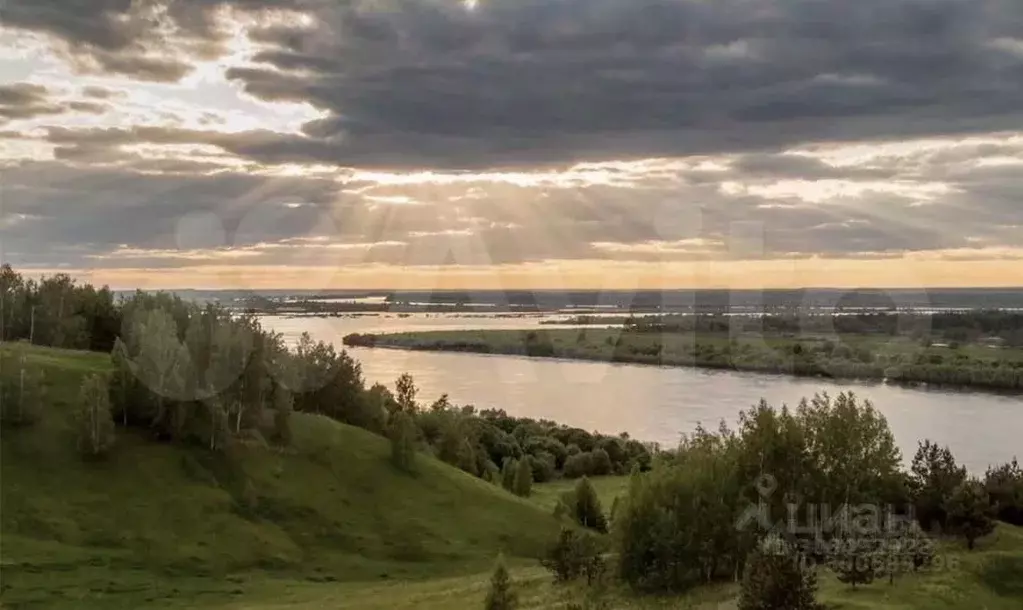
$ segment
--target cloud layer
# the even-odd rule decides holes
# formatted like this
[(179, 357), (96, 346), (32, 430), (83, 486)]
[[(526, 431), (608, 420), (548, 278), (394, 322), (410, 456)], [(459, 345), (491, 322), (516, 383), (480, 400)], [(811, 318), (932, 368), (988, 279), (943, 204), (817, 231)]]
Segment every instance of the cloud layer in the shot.
[(1023, 3), (1007, 0), (489, 0), (472, 4), (440, 0), (205, 0), (66, 2), (55, 0), (6, 0), (0, 35), (37, 45), (36, 57), (0, 58), (0, 69), (27, 75), (36, 61), (71, 74), (71, 80), (28, 78), (0, 87), (0, 149), (5, 259), (41, 267), (172, 267), (182, 265), (505, 265), (553, 261), (733, 261), (766, 258), (874, 260), (929, 253), (936, 257), (1016, 260), (1023, 246)]

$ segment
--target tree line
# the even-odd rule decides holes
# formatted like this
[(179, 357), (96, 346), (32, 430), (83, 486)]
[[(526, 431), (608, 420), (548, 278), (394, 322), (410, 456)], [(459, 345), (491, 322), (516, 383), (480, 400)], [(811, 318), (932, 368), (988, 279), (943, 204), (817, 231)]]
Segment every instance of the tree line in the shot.
[[(984, 477), (971, 477), (949, 449), (927, 440), (920, 443), (908, 469), (902, 468), (902, 457), (884, 417), (868, 402), (846, 392), (834, 398), (823, 394), (803, 401), (794, 409), (777, 409), (763, 402), (742, 413), (737, 428), (700, 429), (684, 438), (677, 449), (659, 452), (649, 472), (633, 471), (627, 493), (607, 511), (585, 478), (559, 502), (555, 514), (568, 522), (542, 561), (557, 584), (585, 579), (587, 596), (580, 608), (608, 607), (600, 592), (613, 582), (644, 593), (677, 594), (709, 582), (740, 581), (739, 609), (817, 610), (822, 607), (816, 600), (817, 574), (826, 569), (854, 588), (882, 581), (892, 584), (905, 573), (955, 568), (938, 552), (937, 539), (955, 537), (969, 550), (994, 530), (996, 519), (1023, 526), (1023, 472), (1016, 461), (989, 468)], [(492, 587), (500, 590), (487, 599), (513, 599), (506, 576), (500, 576)]]
[[(396, 443), (395, 460), (410, 469), (416, 452), (423, 451), (474, 475), (500, 484), (503, 471), (528, 473), (530, 482), (541, 482), (562, 476), (624, 474), (635, 464), (649, 468), (655, 447), (623, 436), (608, 436), (541, 420), (509, 416), (505, 411), (453, 406), (445, 396), (428, 405), (420, 403), (412, 376), (401, 375), (392, 390), (378, 383), (367, 387), (359, 364), (346, 353), (304, 334), (290, 350), (279, 334), (264, 330), (254, 316), (229, 310), (215, 303), (197, 304), (166, 293), (136, 293), (115, 301), (109, 289), (77, 284), (67, 276), (25, 281), (6, 264), (1, 272), (5, 342), (28, 341), (37, 345), (110, 352), (114, 370), (110, 375), (86, 379), (82, 389), (83, 428), (81, 445), (97, 456), (110, 448), (114, 427), (145, 429), (156, 439), (200, 444), (217, 451), (233, 440), (261, 434), (281, 442), (290, 441), (289, 413), (296, 412), (319, 414), (390, 438)], [(26, 349), (17, 346), (6, 354), (8, 374), (2, 378), (5, 423), (30, 423), (44, 399), (41, 372), (26, 365)], [(528, 485), (521, 482), (518, 493), (528, 494)]]

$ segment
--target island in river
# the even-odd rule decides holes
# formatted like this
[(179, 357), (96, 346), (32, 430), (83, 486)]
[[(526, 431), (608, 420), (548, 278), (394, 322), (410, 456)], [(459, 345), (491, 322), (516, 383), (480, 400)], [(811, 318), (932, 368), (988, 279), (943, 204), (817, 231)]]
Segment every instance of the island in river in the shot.
[(813, 319), (769, 316), (739, 318), (722, 316), (646, 317), (616, 326), (523, 330), (489, 329), (346, 335), (343, 344), (350, 346), (481, 353), (735, 370), (842, 379), (885, 380), (896, 383), (921, 383), (1023, 393), (1023, 348), (1017, 344), (1023, 324), (1023, 315), (1003, 312), (970, 312), (938, 315), (904, 315), (868, 314), (844, 317), (822, 316)]

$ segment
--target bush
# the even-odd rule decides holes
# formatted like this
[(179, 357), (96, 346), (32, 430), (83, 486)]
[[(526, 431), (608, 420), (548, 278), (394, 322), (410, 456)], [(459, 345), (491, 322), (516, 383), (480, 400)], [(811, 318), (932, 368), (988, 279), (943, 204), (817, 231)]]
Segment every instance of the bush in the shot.
[(499, 556), (493, 573), (491, 577), (490, 588), (485, 599), (484, 606), (484, 610), (512, 610), (518, 606), (517, 594), (511, 588), (510, 576), (507, 570), (502, 556)]
[(539, 452), (527, 458), (530, 463), (532, 471), (532, 477), (534, 482), (543, 483), (553, 479), (556, 472), (556, 458), (551, 453), (544, 451)]
[(501, 486), (508, 491), (514, 493), (515, 487), (515, 479), (518, 466), (517, 460), (513, 458), (506, 458), (503, 465), (501, 473)]
[(598, 497), (594, 488), (587, 478), (583, 477), (577, 484), (572, 499), (575, 520), (584, 527), (603, 533), (608, 532), (608, 524)]
[(531, 493), (533, 480), (531, 460), (528, 456), (524, 456), (517, 464), (514, 477), (513, 488), (515, 495), (522, 497), (528, 497)]
[(603, 574), (605, 567), (598, 544), (592, 536), (578, 533), (571, 528), (563, 527), (558, 538), (541, 560), (541, 564), (553, 574), (556, 583), (566, 583), (585, 575), (590, 583), (599, 579)]
[(973, 550), (976, 540), (993, 532), (995, 524), (993, 517), (994, 512), (988, 492), (982, 483), (975, 479), (970, 479), (958, 485), (948, 503), (948, 519), (950, 530), (966, 539), (968, 549)]
[(833, 548), (828, 556), (828, 565), (835, 574), (839, 581), (850, 585), (854, 588), (860, 584), (870, 584), (877, 577), (877, 570), (882, 560), (877, 554), (876, 546), (873, 541), (848, 537), (836, 539), (833, 543)]
[(608, 452), (605, 449), (599, 448), (591, 451), (590, 468), (589, 474), (596, 476), (601, 476), (610, 475), (614, 469)]
[(588, 452), (580, 452), (578, 453), (571, 453), (566, 459), (564, 466), (564, 476), (567, 478), (579, 478), (587, 475), (591, 473), (591, 454)]
[(802, 565), (802, 558), (776, 539), (767, 543), (753, 552), (747, 560), (741, 586), (738, 610), (817, 610), (824, 607), (815, 600), (817, 586), (816, 577), (813, 572)]

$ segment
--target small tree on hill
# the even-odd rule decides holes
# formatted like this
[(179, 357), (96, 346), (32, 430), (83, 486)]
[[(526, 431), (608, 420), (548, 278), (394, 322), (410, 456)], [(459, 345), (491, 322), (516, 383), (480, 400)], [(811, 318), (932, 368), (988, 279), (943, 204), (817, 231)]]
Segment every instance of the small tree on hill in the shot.
[(84, 378), (80, 392), (80, 400), (76, 414), (76, 423), (78, 434), (78, 448), (86, 457), (99, 457), (106, 453), (114, 442), (114, 424), (111, 413), (109, 399), (109, 391), (106, 381), (97, 374)]
[(274, 434), (277, 441), (283, 445), (290, 445), (292, 440), (291, 421), (291, 417), (294, 406), (294, 399), (292, 394), (288, 390), (281, 386), (277, 386), (274, 391)]
[(817, 610), (824, 607), (815, 600), (817, 586), (816, 577), (813, 571), (804, 567), (800, 556), (790, 550), (779, 541), (775, 541), (753, 551), (747, 560), (743, 577), (738, 608), (740, 610)]
[(958, 486), (953, 493), (948, 503), (948, 522), (951, 530), (966, 539), (969, 551), (974, 549), (976, 540), (993, 532), (995, 524), (993, 517), (994, 512), (988, 492), (982, 483), (975, 479), (969, 479)]
[(511, 585), (510, 577), (503, 558), (503, 555), (499, 555), (495, 568), (491, 577), (490, 588), (487, 594), (484, 605), (485, 610), (512, 610), (518, 606), (518, 601), (517, 594), (512, 590)]
[(391, 455), (392, 463), (401, 470), (407, 472), (413, 472), (415, 467), (415, 455), (416, 429), (415, 424), (410, 415), (403, 411), (398, 411), (393, 416), (390, 423), (389, 436), (391, 443)]
[(570, 582), (584, 575), (590, 584), (601, 579), (604, 572), (605, 566), (594, 536), (576, 532), (573, 528), (563, 527), (557, 540), (551, 546), (541, 560), (541, 564), (553, 574), (556, 583)]
[(506, 490), (510, 492), (514, 492), (514, 484), (517, 467), (517, 461), (513, 458), (506, 458), (503, 464), (501, 475), (501, 486)]
[(513, 488), (513, 492), (520, 497), (528, 497), (531, 493), (531, 489), (533, 480), (531, 463), (528, 456), (524, 456), (516, 466)]
[(396, 381), (396, 389), (395, 398), (398, 409), (412, 415), (418, 411), (418, 405), (416, 401), (418, 390), (411, 375), (407, 373), (403, 373)]
[(911, 465), (911, 483), (913, 488), (914, 504), (917, 518), (922, 527), (929, 529), (938, 524), (943, 528), (948, 526), (946, 505), (955, 490), (968, 477), (965, 467), (958, 465), (948, 446), (943, 448), (927, 439), (919, 446)]
[(497, 486), (501, 484), (501, 471), (491, 460), (487, 459), (483, 465), (483, 471), (482, 478), (486, 481)]
[(600, 501), (592, 484), (587, 478), (583, 477), (576, 486), (574, 496), (575, 519), (583, 526), (605, 534), (608, 530), (608, 525)]
[(214, 395), (203, 402), (203, 407), (207, 415), (208, 433), (208, 446), (211, 451), (219, 451), (223, 450), (230, 440), (230, 426), (228, 414), (220, 398)]
[(989, 468), (985, 477), (985, 485), (990, 496), (992, 503), (996, 508), (998, 520), (1015, 525), (1023, 526), (1023, 471), (1015, 457), (1012, 461), (996, 468)]
[(0, 378), (0, 422), (7, 426), (27, 426), (34, 423), (44, 397), (43, 372), (29, 368), (27, 361), (27, 348), (25, 342), (17, 342), (12, 348), (9, 358), (4, 358), (5, 362), (0, 363), (0, 368), (11, 368), (13, 373), (13, 382), (6, 378)]

